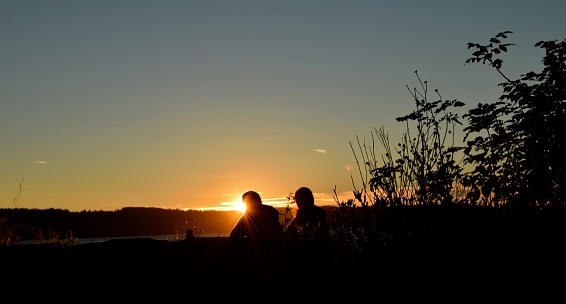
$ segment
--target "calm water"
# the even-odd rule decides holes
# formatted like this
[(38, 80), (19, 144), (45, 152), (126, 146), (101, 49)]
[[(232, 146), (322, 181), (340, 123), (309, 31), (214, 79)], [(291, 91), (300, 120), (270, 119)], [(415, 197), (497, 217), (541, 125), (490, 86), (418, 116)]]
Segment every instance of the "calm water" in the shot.
[[(169, 235), (157, 235), (141, 236), (119, 237), (113, 237), (91, 238), (78, 238), (78, 244), (95, 243), (103, 242), (105, 241), (119, 239), (126, 239), (147, 238), (151, 238), (157, 240), (165, 240), (170, 241), (183, 240), (185, 235), (179, 236), (172, 234)], [(204, 233), (196, 237), (227, 237), (228, 233)], [(38, 242), (28, 240), (21, 241), (17, 244), (33, 244)], [(67, 240), (62, 240), (63, 244)], [(45, 240), (44, 243), (48, 243)]]

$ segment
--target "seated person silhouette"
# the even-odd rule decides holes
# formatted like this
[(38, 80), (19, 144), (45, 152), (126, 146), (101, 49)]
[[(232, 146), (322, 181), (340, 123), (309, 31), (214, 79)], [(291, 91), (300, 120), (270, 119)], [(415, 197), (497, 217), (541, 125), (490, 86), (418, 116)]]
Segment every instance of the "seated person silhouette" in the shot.
[(287, 239), (299, 241), (315, 241), (313, 240), (323, 241), (328, 240), (330, 237), (329, 227), (326, 218), (328, 213), (322, 208), (314, 204), (314, 196), (311, 190), (306, 187), (301, 187), (294, 193), (294, 198), (298, 208), (296, 211), (294, 219), (285, 230), (285, 235)]
[(283, 233), (282, 227), (279, 221), (279, 211), (275, 208), (271, 206), (263, 204), (260, 195), (254, 191), (248, 191), (242, 195), (242, 200), (246, 205), (246, 210), (231, 231), (229, 237), (233, 244), (240, 245), (246, 245), (247, 249), (270, 250), (274, 250)]

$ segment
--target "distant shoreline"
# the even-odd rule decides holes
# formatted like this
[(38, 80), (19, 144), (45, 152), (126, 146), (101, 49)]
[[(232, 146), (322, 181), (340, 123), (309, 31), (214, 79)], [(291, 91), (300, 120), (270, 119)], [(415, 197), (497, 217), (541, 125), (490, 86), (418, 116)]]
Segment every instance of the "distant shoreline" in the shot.
[[(77, 238), (75, 244), (79, 245), (80, 244), (98, 243), (107, 241), (112, 240), (117, 240), (140, 239), (147, 238), (156, 240), (171, 241), (180, 241), (184, 240), (184, 236), (180, 237), (176, 235), (172, 234), (166, 234), (164, 235), (158, 235), (136, 236), (105, 237), (83, 238)], [(230, 233), (203, 233), (195, 237), (201, 238), (228, 237)], [(50, 243), (47, 241), (39, 242), (34, 240), (22, 240), (17, 243), (17, 245), (29, 245), (46, 244)], [(63, 239), (57, 242), (64, 243), (69, 243), (75, 241)]]

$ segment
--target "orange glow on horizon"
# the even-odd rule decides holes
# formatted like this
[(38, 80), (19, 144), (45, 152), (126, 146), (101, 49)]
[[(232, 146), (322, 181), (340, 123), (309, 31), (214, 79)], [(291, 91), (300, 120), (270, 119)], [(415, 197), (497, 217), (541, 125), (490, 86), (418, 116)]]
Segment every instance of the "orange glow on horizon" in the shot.
[(204, 207), (188, 208), (184, 208), (182, 209), (186, 211), (188, 210), (209, 211), (240, 211), (243, 213), (246, 209), (246, 205), (242, 202), (222, 202), (221, 201), (220, 206), (210, 207)]
[(239, 200), (226, 202), (221, 202), (219, 208), (215, 208), (218, 210), (231, 211), (240, 211), (244, 213), (246, 209), (246, 205), (245, 204), (241, 199), (239, 196)]

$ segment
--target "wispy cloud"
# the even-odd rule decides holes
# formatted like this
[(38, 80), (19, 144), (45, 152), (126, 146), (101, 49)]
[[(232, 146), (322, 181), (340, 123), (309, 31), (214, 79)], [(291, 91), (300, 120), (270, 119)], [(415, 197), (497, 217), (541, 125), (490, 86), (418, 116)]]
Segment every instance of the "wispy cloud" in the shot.
[(220, 209), (228, 209), (226, 210), (233, 209), (239, 209), (240, 205), (244, 203), (241, 202), (220, 202)]
[(47, 164), (47, 162), (45, 161), (40, 160), (37, 160), (33, 161), (34, 163), (41, 164)]
[(263, 198), (262, 201), (264, 204), (269, 205), (276, 207), (283, 207), (287, 205), (288, 199), (283, 197), (277, 197), (273, 198)]
[(329, 151), (325, 149), (312, 149), (313, 151), (325, 154), (326, 153)]

